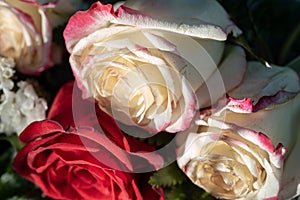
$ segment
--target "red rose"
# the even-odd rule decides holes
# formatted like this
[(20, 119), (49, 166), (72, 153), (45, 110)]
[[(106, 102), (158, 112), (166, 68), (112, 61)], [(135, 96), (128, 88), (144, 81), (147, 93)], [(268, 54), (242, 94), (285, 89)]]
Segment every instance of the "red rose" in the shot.
[[(73, 83), (68, 83), (59, 92), (49, 113), (48, 120), (33, 123), (26, 128), (20, 136), (20, 140), (27, 144), (24, 148), (20, 150), (14, 160), (13, 167), (17, 173), (36, 184), (48, 196), (55, 199), (86, 199), (90, 200), (94, 199), (101, 200), (108, 199), (115, 200), (119, 199), (130, 200), (147, 199), (151, 200), (159, 199), (163, 199), (162, 195), (154, 191), (144, 178), (149, 175), (148, 173), (140, 174), (128, 173), (135, 171), (136, 166), (132, 164), (132, 159), (139, 159), (141, 165), (137, 167), (150, 164), (148, 159), (135, 153), (130, 153), (131, 138), (125, 136), (116, 125), (113, 119), (101, 111), (97, 111), (97, 117), (92, 118), (93, 114), (83, 106), (91, 102), (80, 100), (79, 96), (72, 97)], [(81, 103), (78, 107), (77, 113), (82, 113), (81, 120), (75, 120), (72, 113), (75, 107), (71, 105), (77, 101)], [(105, 127), (101, 130), (96, 130), (97, 118), (101, 119), (100, 123)], [(145, 150), (150, 146), (135, 142), (133, 144), (139, 144), (140, 148)], [(102, 133), (109, 130), (110, 138)], [(160, 162), (158, 156), (156, 162)]]

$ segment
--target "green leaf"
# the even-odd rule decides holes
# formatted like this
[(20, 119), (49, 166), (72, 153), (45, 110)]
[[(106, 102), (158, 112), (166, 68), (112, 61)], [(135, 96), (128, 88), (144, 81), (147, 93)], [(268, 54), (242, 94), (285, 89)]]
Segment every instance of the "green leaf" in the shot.
[(48, 198), (44, 196), (40, 189), (32, 183), (18, 175), (12, 168), (9, 168), (6, 173), (2, 174), (0, 177), (0, 195), (1, 199), (19, 200), (28, 199), (26, 200), (32, 199), (37, 200), (48, 199)]
[(168, 192), (166, 196), (166, 200), (186, 200), (188, 198), (182, 186), (180, 184), (179, 186), (172, 188), (170, 192)]
[(159, 170), (153, 174), (149, 181), (150, 184), (156, 187), (162, 187), (164, 188), (166, 200), (214, 200), (215, 198), (193, 183), (190, 180), (182, 171), (178, 166), (176, 162), (174, 162), (168, 166)]
[(189, 180), (188, 180), (184, 182), (184, 183), (176, 185), (172, 187), (171, 187), (169, 191), (166, 191), (166, 200), (214, 200), (215, 198), (210, 195), (210, 194), (206, 192), (201, 188), (194, 184)]
[(173, 186), (177, 184), (182, 184), (187, 179), (185, 175), (177, 165), (177, 163), (175, 162), (166, 167), (159, 170), (153, 174), (150, 178), (149, 183), (154, 186), (157, 187), (168, 187)]
[(0, 195), (1, 197), (6, 199), (16, 195), (18, 194), (22, 194), (24, 192), (28, 189), (32, 190), (32, 184), (24, 179), (23, 179), (16, 174), (11, 170), (3, 174), (0, 178)]

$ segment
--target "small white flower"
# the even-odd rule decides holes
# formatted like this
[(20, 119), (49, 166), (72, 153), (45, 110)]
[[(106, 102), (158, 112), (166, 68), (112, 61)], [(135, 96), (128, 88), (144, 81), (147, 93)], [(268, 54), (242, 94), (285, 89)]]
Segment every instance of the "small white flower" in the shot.
[(14, 83), (11, 79), (14, 74), (14, 66), (15, 64), (12, 58), (2, 58), (1, 56), (0, 61), (0, 133), (5, 132), (3, 133), (10, 134), (15, 133), (20, 134), (25, 127), (34, 121), (39, 120), (45, 119), (46, 115), (47, 105), (45, 99), (39, 98), (36, 93), (32, 85), (25, 81), (21, 81), (17, 83), (18, 90), (15, 92), (11, 90), (14, 88)]
[(7, 89), (12, 89), (13, 85), (13, 84), (12, 80), (9, 79), (14, 75), (14, 70), (13, 68), (15, 64), (13, 59), (12, 58), (8, 58), (0, 57), (0, 90)]

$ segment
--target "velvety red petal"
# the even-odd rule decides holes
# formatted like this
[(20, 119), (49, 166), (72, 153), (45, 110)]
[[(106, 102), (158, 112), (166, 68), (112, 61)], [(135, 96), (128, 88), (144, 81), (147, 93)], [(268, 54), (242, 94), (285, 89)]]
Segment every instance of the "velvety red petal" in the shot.
[(61, 87), (56, 96), (52, 104), (48, 114), (47, 118), (58, 122), (66, 129), (71, 126), (73, 127), (80, 126), (93, 126), (97, 121), (95, 110), (94, 100), (87, 99), (86, 101), (81, 98), (81, 92), (74, 83), (74, 81), (70, 81)]
[(67, 83), (63, 86), (61, 88), (56, 95), (55, 99), (54, 100), (48, 113), (48, 119), (51, 119), (59, 122), (62, 124), (64, 124), (62, 120), (63, 119), (72, 119), (72, 112), (67, 112), (64, 110), (71, 111), (72, 109), (72, 97), (73, 85), (73, 81)]
[(64, 130), (61, 125), (54, 121), (46, 120), (42, 121), (37, 121), (32, 123), (27, 127), (24, 130), (19, 137), (20, 141), (24, 143), (28, 143), (33, 140), (37, 139), (37, 138), (46, 136), (47, 135), (55, 132), (59, 132), (64, 131)]

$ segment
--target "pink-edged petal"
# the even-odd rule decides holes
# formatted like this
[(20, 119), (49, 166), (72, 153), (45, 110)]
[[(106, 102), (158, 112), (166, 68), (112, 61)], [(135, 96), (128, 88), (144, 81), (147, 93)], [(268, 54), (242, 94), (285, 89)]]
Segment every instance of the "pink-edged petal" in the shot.
[(65, 39), (67, 50), (72, 51), (73, 46), (81, 39), (97, 30), (105, 27), (111, 23), (109, 22), (115, 18), (113, 8), (111, 4), (104, 5), (99, 2), (95, 2), (87, 11), (79, 11), (72, 16), (69, 21), (65, 29), (63, 34)]
[[(281, 162), (283, 161), (283, 157), (286, 151), (277, 150), (274, 145), (278, 143), (278, 141), (276, 140), (272, 140), (273, 133), (267, 135), (265, 134), (249, 128), (245, 127), (238, 122), (239, 123), (230, 123), (226, 117), (226, 122), (221, 121), (210, 118), (208, 120), (208, 126), (211, 127), (217, 127), (223, 129), (230, 129), (238, 135), (247, 140), (259, 146), (266, 151), (271, 155), (277, 157), (278, 155), (278, 159), (275, 158), (273, 159)], [(280, 166), (279, 162), (274, 164)], [(245, 120), (250, 120), (247, 118), (245, 118)], [(281, 148), (281, 145), (277, 147)]]
[(246, 98), (241, 100), (237, 100), (229, 97), (229, 101), (226, 106), (226, 109), (230, 110), (237, 113), (251, 113), (253, 109), (252, 102), (251, 98)]
[[(227, 123), (237, 124), (241, 127), (260, 133), (266, 134), (271, 140), (274, 144), (281, 143), (289, 150), (292, 143), (293, 143), (296, 132), (295, 133), (295, 128), (298, 124), (298, 115), (300, 114), (295, 111), (300, 110), (300, 96), (299, 93), (296, 97), (289, 101), (266, 109), (251, 113), (237, 113), (230, 111), (226, 111), (221, 115), (212, 117), (219, 120), (226, 120)], [(264, 140), (260, 139), (260, 143), (267, 144)], [(273, 146), (268, 149), (273, 149)], [(264, 138), (262, 137), (255, 137), (258, 138)]]
[(180, 109), (182, 109), (179, 119), (177, 120), (165, 129), (168, 132), (172, 132), (172, 133), (181, 131), (185, 130), (190, 126), (192, 119), (193, 119), (196, 112), (197, 104), (196, 97), (193, 90), (191, 90), (191, 88), (189, 84), (186, 79), (183, 79), (182, 82), (182, 90), (184, 102), (184, 107)]
[[(277, 148), (270, 152), (267, 149), (268, 157), (264, 157), (258, 153), (261, 151), (256, 151), (255, 148), (266, 150), (260, 143), (256, 143), (257, 141), (262, 140), (266, 142), (266, 136), (262, 134), (234, 125), (223, 122), (218, 122), (212, 120), (208, 122), (210, 127), (208, 128), (207, 132), (201, 132), (197, 133), (188, 131), (187, 137), (184, 144), (179, 144), (177, 163), (181, 169), (185, 172), (186, 168), (193, 159), (209, 159), (211, 148), (206, 149), (206, 145), (219, 141), (223, 141), (229, 144), (233, 144), (250, 153), (255, 159), (253, 161), (245, 155), (243, 151), (233, 146), (232, 147), (241, 157), (252, 173), (252, 175), (256, 177), (258, 173), (255, 160), (257, 160), (267, 173), (265, 182), (261, 188), (257, 188), (259, 191), (247, 194), (247, 199), (261, 199), (276, 198), (281, 185), (280, 184), (280, 175), (282, 171), (283, 161), (285, 150), (281, 145)], [(213, 127), (228, 129), (229, 128), (231, 133), (227, 137), (226, 132), (219, 133), (214, 131), (219, 129), (209, 129)], [(239, 140), (238, 137), (233, 138), (234, 133), (247, 140)], [(244, 136), (250, 134), (254, 139), (245, 138)], [(270, 146), (274, 147), (271, 143), (270, 139), (267, 139)], [(245, 135), (240, 133), (245, 132)]]
[[(189, 0), (185, 1), (177, 0), (157, 0), (151, 1), (143, 0), (137, 1), (131, 0), (127, 0), (124, 5), (133, 9), (138, 10), (143, 13), (147, 14), (155, 19), (159, 16), (159, 18), (171, 25), (170, 28), (171, 31), (179, 31), (186, 29), (185, 34), (190, 34), (197, 37), (201, 37), (215, 39), (224, 39), (223, 37), (232, 32), (235, 36), (240, 34), (241, 32), (233, 23), (224, 9), (217, 1), (213, 0)], [(183, 24), (182, 29), (174, 27), (170, 24)], [(154, 22), (148, 21), (142, 26), (147, 26)], [(214, 31), (210, 34), (209, 31)], [(224, 33), (219, 32), (220, 30)]]
[[(232, 31), (237, 35), (239, 31), (228, 18), (228, 16), (225, 11), (217, 2), (211, 3), (208, 0), (203, 7), (197, 4), (197, 8), (202, 8), (205, 12), (204, 22), (200, 17), (195, 21), (192, 20), (187, 22), (181, 20), (177, 21), (169, 21), (160, 17), (147, 15), (139, 11), (122, 6), (114, 13), (112, 5), (104, 5), (99, 2), (94, 3), (87, 11), (80, 11), (71, 17), (67, 26), (64, 32), (64, 36), (66, 41), (67, 50), (71, 51), (72, 47), (83, 37), (93, 32), (98, 29), (114, 24), (121, 24), (139, 27), (139, 28), (143, 28), (161, 30), (169, 31), (182, 34), (196, 37), (213, 39), (218, 40), (226, 40), (227, 34)], [(219, 13), (221, 16), (206, 16), (207, 13)], [(205, 20), (217, 17), (216, 22), (206, 22)], [(211, 12), (206, 12), (207, 7), (213, 11)], [(225, 16), (225, 22), (221, 20), (224, 14)], [(196, 18), (193, 16), (186, 16), (190, 18)], [(218, 23), (221, 23), (220, 27)], [(188, 13), (193, 13), (189, 11)]]
[(236, 46), (227, 46), (225, 49), (225, 54), (223, 60), (220, 65), (217, 69), (205, 83), (205, 84), (196, 91), (196, 94), (199, 100), (199, 107), (202, 108), (213, 104), (217, 102), (221, 97), (225, 95), (226, 91), (228, 91), (232, 89), (241, 83), (243, 79), (247, 64), (246, 61), (245, 54), (244, 50), (240, 47)]
[[(248, 62), (248, 65), (243, 82), (236, 88), (228, 92), (229, 96), (233, 97), (237, 99), (241, 99), (251, 97), (255, 106), (261, 98), (264, 97), (271, 96), (271, 97), (276, 95), (280, 92), (284, 91), (288, 93), (298, 93), (300, 90), (300, 83), (298, 75), (294, 71), (287, 67), (281, 67), (273, 65), (270, 69), (259, 62), (250, 61), (252, 62)], [(285, 98), (289, 96), (287, 96), (283, 95), (279, 98)]]
[(272, 96), (267, 96), (261, 97), (255, 106), (253, 106), (253, 111), (255, 112), (262, 109), (267, 109), (267, 108), (277, 104), (280, 104), (288, 101), (293, 98), (298, 94), (293, 92), (279, 91), (279, 92)]

